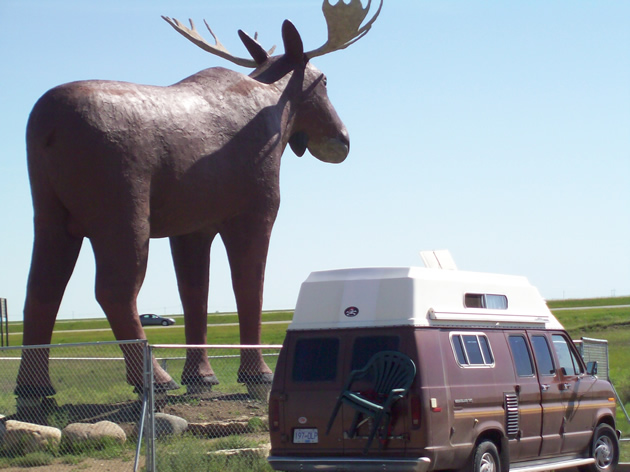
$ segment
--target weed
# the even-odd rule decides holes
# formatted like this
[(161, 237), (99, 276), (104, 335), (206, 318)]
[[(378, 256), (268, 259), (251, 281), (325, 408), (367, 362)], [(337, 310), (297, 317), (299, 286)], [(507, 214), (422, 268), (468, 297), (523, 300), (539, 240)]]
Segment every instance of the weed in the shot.
[(47, 422), (48, 426), (57, 427), (55, 428), (61, 429), (65, 428), (70, 422), (70, 415), (68, 411), (57, 408), (55, 410), (48, 414), (47, 418)]
[(262, 418), (258, 417), (253, 417), (248, 421), (248, 425), (247, 426), (249, 431), (254, 432), (259, 432), (267, 430), (267, 427), (265, 423)]
[(44, 452), (34, 452), (22, 456), (13, 458), (10, 462), (12, 466), (23, 467), (34, 467), (50, 465), (53, 462), (54, 458), (51, 454)]

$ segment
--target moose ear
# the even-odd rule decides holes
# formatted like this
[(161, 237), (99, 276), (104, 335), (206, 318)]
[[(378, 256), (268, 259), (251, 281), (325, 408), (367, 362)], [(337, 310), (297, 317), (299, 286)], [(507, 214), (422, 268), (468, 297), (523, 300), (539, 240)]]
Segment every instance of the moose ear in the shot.
[(282, 34), (285, 52), (285, 56), (293, 62), (303, 63), (305, 61), (303, 45), (300, 35), (296, 28), (289, 20), (284, 20), (282, 27)]
[(289, 140), (289, 144), (293, 152), (300, 158), (305, 152), (307, 148), (308, 140), (308, 135), (305, 133), (300, 131), (295, 133), (291, 136)]
[(239, 37), (256, 63), (260, 65), (266, 62), (269, 58), (269, 54), (265, 50), (255, 39), (251, 38), (248, 34), (241, 30), (238, 30)]

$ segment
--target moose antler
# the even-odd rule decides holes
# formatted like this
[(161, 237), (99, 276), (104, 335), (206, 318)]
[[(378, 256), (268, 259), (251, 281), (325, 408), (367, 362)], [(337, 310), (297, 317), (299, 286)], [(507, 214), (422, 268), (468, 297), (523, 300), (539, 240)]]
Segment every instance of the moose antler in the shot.
[[(259, 65), (254, 60), (237, 57), (231, 54), (219, 40), (204, 18), (204, 23), (215, 41), (215, 46), (206, 41), (199, 33), (191, 19), (189, 19), (190, 24), (190, 28), (187, 27), (178, 20), (171, 17), (161, 16), (166, 21), (177, 31), (189, 40), (204, 50), (227, 60), (237, 65), (251, 68), (255, 68)], [(270, 56), (275, 49), (274, 45), (268, 52)], [(254, 39), (256, 40), (258, 36), (256, 32)]]
[(324, 0), (322, 8), (326, 21), (328, 29), (328, 39), (324, 45), (312, 51), (307, 52), (306, 55), (309, 59), (315, 57), (323, 55), (337, 50), (344, 49), (364, 36), (370, 29), (375, 20), (379, 15), (383, 5), (383, 0), (381, 0), (378, 9), (372, 18), (363, 26), (361, 26), (371, 7), (371, 0), (369, 0), (365, 9), (362, 7), (361, 0), (352, 0), (347, 5), (343, 0), (339, 0), (336, 5), (330, 4), (329, 0)]
[[(371, 0), (368, 0), (367, 5), (364, 9), (360, 0), (351, 0), (347, 4), (342, 0), (338, 0), (337, 5), (332, 5), (329, 0), (324, 0), (322, 7), (328, 30), (328, 40), (320, 47), (305, 54), (309, 59), (345, 48), (362, 38), (370, 29), (375, 20), (379, 15), (383, 5), (383, 0), (381, 0), (378, 9), (374, 15), (368, 22), (361, 26), (371, 8)], [(205, 24), (215, 41), (215, 45), (210, 44), (198, 32), (192, 20), (190, 20), (190, 29), (176, 19), (162, 16), (175, 30), (202, 49), (243, 67), (256, 68), (259, 64), (254, 60), (237, 57), (231, 54), (219, 40), (205, 20)], [(256, 42), (256, 49), (260, 48), (260, 52), (264, 57), (265, 51)], [(275, 49), (275, 45), (266, 54), (271, 55)], [(239, 31), (241, 38), (243, 33)], [(254, 40), (258, 39), (256, 34)]]

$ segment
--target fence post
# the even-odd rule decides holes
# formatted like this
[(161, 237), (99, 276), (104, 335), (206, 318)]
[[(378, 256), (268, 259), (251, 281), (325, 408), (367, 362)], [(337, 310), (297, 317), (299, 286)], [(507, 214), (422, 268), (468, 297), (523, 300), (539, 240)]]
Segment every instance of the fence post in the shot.
[(152, 352), (152, 347), (145, 340), (144, 359), (144, 382), (143, 389), (147, 394), (147, 412), (146, 449), (146, 472), (156, 472), (155, 461), (155, 442), (156, 438), (155, 429), (155, 409), (154, 392)]
[(0, 298), (0, 334), (1, 344), (3, 348), (5, 345), (5, 333), (6, 335), (6, 346), (9, 347), (9, 332), (8, 321), (7, 298)]

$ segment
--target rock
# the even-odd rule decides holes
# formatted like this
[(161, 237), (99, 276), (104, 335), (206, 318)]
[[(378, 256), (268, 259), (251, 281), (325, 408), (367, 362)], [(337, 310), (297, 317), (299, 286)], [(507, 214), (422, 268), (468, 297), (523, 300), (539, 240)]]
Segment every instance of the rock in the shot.
[(204, 437), (213, 438), (225, 437), (233, 435), (243, 434), (248, 431), (249, 423), (249, 419), (242, 418), (244, 419), (239, 419), (224, 421), (219, 421), (204, 423), (198, 423), (190, 424), (188, 428), (189, 432), (196, 436), (200, 436)]
[(33, 452), (54, 450), (58, 447), (61, 440), (61, 431), (57, 428), (12, 420), (8, 420), (5, 424), (6, 429), (4, 435), (3, 450), (19, 454), (27, 454)]
[(71, 446), (84, 443), (89, 443), (97, 445), (108, 441), (112, 441), (120, 444), (124, 444), (127, 438), (123, 429), (115, 423), (108, 421), (102, 421), (94, 424), (74, 423), (69, 425), (62, 431), (64, 440), (68, 442)]
[(266, 444), (259, 447), (253, 448), (231, 449), (227, 449), (215, 451), (208, 452), (208, 455), (220, 455), (230, 457), (238, 456), (251, 457), (260, 457), (265, 458), (269, 456), (271, 448), (270, 444)]
[(184, 433), (188, 428), (188, 421), (180, 417), (163, 413), (155, 413), (155, 433), (157, 438), (162, 438), (166, 436), (178, 436)]

